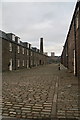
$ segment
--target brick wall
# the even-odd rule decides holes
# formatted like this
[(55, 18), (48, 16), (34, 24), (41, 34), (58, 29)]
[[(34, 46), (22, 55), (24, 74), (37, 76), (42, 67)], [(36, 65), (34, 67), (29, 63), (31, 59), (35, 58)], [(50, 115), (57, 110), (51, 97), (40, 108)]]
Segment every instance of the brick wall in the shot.
[(80, 79), (80, 5), (79, 7), (79, 13), (78, 14), (79, 18), (78, 16), (79, 20), (78, 18), (79, 25), (78, 29), (76, 31), (76, 42), (77, 46), (76, 44), (77, 48), (77, 73)]
[(13, 71), (15, 68), (15, 61), (14, 54), (15, 50), (14, 47), (16, 45), (12, 43), (12, 50), (13, 51), (9, 51), (9, 43), (11, 43), (10, 41), (2, 39), (2, 69), (3, 71), (8, 70), (9, 70), (9, 66), (7, 65), (9, 65), (9, 61), (12, 57), (12, 61)]
[(0, 37), (0, 72), (2, 72), (2, 39)]
[(74, 20), (72, 23), (71, 29), (68, 36), (68, 67), (73, 73), (74, 69), (74, 52), (75, 46), (74, 42), (75, 44), (74, 35)]
[[(75, 75), (80, 76), (80, 5), (80, 1), (79, 1), (76, 6), (73, 17), (71, 23), (67, 37), (64, 47), (64, 48), (62, 52), (61, 59), (61, 63), (66, 67), (70, 69), (70, 71), (72, 71)], [(67, 55), (69, 56), (66, 57), (66, 50), (68, 54)], [(77, 20), (77, 15), (78, 17), (78, 21)], [(79, 24), (76, 23), (78, 22), (79, 23)], [(77, 24), (78, 26), (77, 28)]]
[[(24, 46), (13, 41), (4, 39), (1, 41), (3, 41), (2, 44), (2, 59), (3, 57), (2, 61), (2, 65), (3, 71), (8, 71), (9, 69), (10, 58), (11, 60), (12, 58), (12, 70), (15, 70), (25, 68), (30, 68), (32, 67), (41, 65), (47, 63), (45, 62), (49, 60), (47, 59), (48, 57), (44, 55), (43, 54), (32, 50), (32, 49), (24, 47)], [(12, 51), (9, 50), (10, 48), (9, 44), (11, 43), (12, 45)]]

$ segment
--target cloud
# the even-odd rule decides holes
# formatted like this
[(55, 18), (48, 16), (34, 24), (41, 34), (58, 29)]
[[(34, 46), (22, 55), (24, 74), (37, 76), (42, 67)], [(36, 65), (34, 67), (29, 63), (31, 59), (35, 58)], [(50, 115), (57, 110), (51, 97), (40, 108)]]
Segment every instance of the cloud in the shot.
[(71, 2), (73, 3), (67, 2), (69, 3), (61, 2), (49, 2), (31, 3), (24, 2), (20, 3), (14, 2), (13, 3), (9, 2), (3, 2), (2, 5), (2, 19), (3, 23), (2, 25), (3, 31), (8, 32), (12, 32), (21, 37), (21, 40), (24, 41), (31, 42), (29, 43), (33, 44), (31, 45), (39, 48), (39, 41), (40, 37), (43, 37), (44, 39), (44, 43), (45, 51), (48, 51), (49, 53), (52, 51), (53, 51), (57, 54), (55, 55), (60, 55), (62, 50), (63, 43), (65, 42), (65, 38), (70, 24), (71, 20), (72, 13), (75, 5), (75, 3)]
[(0, 4), (0, 28), (2, 28), (2, 4)]
[(2, 2), (76, 2), (78, 0), (2, 0)]
[(48, 27), (48, 29), (52, 27), (51, 25), (51, 21), (43, 21), (45, 22), (41, 22), (34, 25), (34, 29), (39, 29), (37, 30), (42, 29), (47, 29)]

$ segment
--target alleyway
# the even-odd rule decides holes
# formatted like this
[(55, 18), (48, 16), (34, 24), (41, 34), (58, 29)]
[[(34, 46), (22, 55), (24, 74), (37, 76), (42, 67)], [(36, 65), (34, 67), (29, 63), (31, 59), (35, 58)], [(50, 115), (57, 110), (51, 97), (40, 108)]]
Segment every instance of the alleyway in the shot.
[(47, 120), (47, 118), (75, 118), (75, 120), (79, 118), (78, 105), (78, 81), (76, 77), (74, 77), (72, 73), (71, 73), (66, 69), (62, 66), (60, 72), (58, 69), (58, 65), (56, 64), (49, 64), (51, 65), (41, 66), (36, 68), (19, 70), (11, 72), (4, 72), (3, 75), (3, 86), (2, 90), (3, 98), (3, 108), (2, 110), (3, 118), (5, 117), (22, 118), (26, 118), (30, 119), (37, 118), (44, 118)]

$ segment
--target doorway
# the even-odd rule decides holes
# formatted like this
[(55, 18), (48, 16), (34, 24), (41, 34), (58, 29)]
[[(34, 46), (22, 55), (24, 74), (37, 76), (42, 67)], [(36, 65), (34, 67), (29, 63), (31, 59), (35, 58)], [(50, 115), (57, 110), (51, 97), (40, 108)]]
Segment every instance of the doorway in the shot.
[(40, 66), (41, 64), (41, 59), (39, 62)]
[(9, 62), (10, 66), (9, 64), (9, 70), (12, 71), (12, 57)]

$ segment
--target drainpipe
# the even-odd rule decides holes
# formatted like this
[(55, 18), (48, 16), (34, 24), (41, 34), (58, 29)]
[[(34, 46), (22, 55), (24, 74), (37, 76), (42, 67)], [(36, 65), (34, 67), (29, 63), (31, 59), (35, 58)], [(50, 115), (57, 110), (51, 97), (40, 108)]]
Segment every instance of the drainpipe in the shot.
[(29, 68), (31, 68), (31, 44), (29, 44)]
[(15, 43), (15, 71), (16, 69), (16, 51), (17, 53), (16, 48), (17, 47)]
[(68, 67), (68, 38), (67, 40), (67, 69)]

